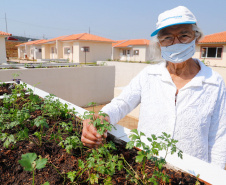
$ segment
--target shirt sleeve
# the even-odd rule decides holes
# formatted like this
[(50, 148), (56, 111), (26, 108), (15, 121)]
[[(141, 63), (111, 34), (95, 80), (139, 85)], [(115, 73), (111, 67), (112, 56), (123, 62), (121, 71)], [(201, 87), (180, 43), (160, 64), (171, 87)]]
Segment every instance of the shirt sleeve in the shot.
[(222, 79), (220, 86), (218, 94), (217, 102), (216, 103), (215, 109), (212, 116), (210, 128), (209, 133), (209, 151), (208, 155), (209, 159), (209, 162), (222, 168), (223, 169), (225, 168), (226, 160), (226, 91), (224, 83)]
[(145, 78), (146, 74), (146, 68), (140, 72), (136, 77), (132, 79), (128, 86), (125, 87), (120, 95), (112, 100), (111, 102), (104, 107), (100, 110), (109, 115), (110, 121), (110, 123), (114, 125), (115, 124), (117, 123), (130, 112), (139, 105), (139, 104), (141, 100), (141, 93), (142, 85), (147, 79)]

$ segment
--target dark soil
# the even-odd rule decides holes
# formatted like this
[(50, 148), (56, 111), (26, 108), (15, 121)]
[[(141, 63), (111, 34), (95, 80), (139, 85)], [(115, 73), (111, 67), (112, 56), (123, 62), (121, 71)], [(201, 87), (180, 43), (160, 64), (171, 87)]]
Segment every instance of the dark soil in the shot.
[[(91, 150), (87, 148), (81, 149), (73, 149), (69, 155), (65, 149), (58, 145), (58, 141), (50, 140), (50, 134), (58, 132), (56, 124), (60, 122), (67, 122), (71, 121), (73, 125), (73, 133), (81, 131), (81, 123), (79, 119), (72, 119), (74, 118), (67, 119), (60, 117), (56, 120), (46, 117), (48, 120), (49, 129), (52, 128), (51, 132), (45, 132), (48, 134), (44, 137), (42, 146), (39, 146), (30, 141), (37, 142), (37, 138), (32, 134), (39, 129), (35, 126), (27, 126), (29, 130), (29, 136), (30, 140), (22, 140), (13, 145), (11, 144), (9, 148), (4, 148), (2, 140), (0, 143), (0, 185), (23, 185), (32, 184), (32, 172), (25, 171), (18, 161), (21, 160), (21, 155), (27, 153), (34, 153), (48, 159), (48, 162), (46, 167), (40, 170), (36, 170), (35, 175), (35, 184), (41, 185), (47, 181), (52, 185), (71, 184), (69, 179), (66, 177), (66, 173), (70, 171), (78, 171), (78, 160), (80, 159), (84, 161)], [(139, 175), (142, 176), (140, 173), (141, 165), (135, 162), (137, 150), (129, 150), (125, 149), (126, 143), (116, 138), (110, 134), (108, 134), (107, 142), (113, 140), (116, 145), (117, 150), (113, 151), (115, 155), (123, 155), (126, 160)], [(189, 184), (193, 185), (197, 181), (196, 178), (186, 173), (178, 171), (176, 172), (170, 169), (163, 168), (163, 172), (168, 174), (171, 178), (169, 184), (176, 185), (180, 184), (189, 185)], [(131, 185), (136, 183), (130, 181), (130, 178), (124, 169), (120, 171), (116, 170), (116, 172), (112, 178), (112, 184), (116, 185)], [(85, 185), (90, 183), (86, 181), (90, 175), (86, 171), (78, 180), (78, 184)], [(146, 168), (147, 175), (151, 177), (155, 165), (147, 161)], [(41, 110), (36, 110), (30, 114), (30, 121), (43, 114)], [(104, 175), (98, 174), (101, 178), (97, 184), (103, 184)], [(7, 133), (11, 134), (15, 133), (15, 130), (6, 130)], [(20, 101), (17, 101), (19, 107), (23, 107)], [(4, 105), (0, 99), (0, 107)], [(163, 182), (159, 181), (159, 184), (164, 184)], [(67, 134), (62, 137), (67, 138)], [(0, 128), (3, 123), (0, 123)]]
[(0, 95), (7, 94), (11, 94), (12, 90), (13, 88), (14, 90), (15, 85), (13, 84), (8, 83), (6, 84), (1, 84), (0, 89)]

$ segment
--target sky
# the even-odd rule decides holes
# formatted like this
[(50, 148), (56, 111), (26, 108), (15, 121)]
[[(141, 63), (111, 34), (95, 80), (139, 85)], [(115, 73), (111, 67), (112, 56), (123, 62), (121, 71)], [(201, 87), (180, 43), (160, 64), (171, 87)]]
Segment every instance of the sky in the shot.
[(159, 14), (165, 11), (181, 5), (187, 7), (195, 16), (198, 21), (198, 25), (204, 33), (206, 35), (226, 31), (226, 0), (0, 0), (0, 30), (18, 36), (23, 36), (40, 39), (49, 39), (60, 36), (82, 33), (89, 33), (114, 40), (135, 39), (150, 39), (150, 34), (154, 31), (157, 20)]

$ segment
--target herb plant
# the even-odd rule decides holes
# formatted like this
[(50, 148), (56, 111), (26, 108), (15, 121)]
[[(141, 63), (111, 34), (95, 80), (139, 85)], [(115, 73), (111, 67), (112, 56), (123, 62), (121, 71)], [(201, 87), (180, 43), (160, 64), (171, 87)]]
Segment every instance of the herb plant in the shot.
[[(34, 174), (33, 175), (32, 185), (36, 184), (34, 183), (35, 181), (35, 170), (38, 169), (38, 170), (44, 168), (46, 166), (47, 160), (46, 158), (42, 158), (40, 155), (38, 160), (37, 157), (38, 156), (34, 153), (25, 153), (27, 154), (23, 154), (21, 160), (19, 160), (19, 164), (20, 162), (21, 166), (23, 166), (25, 171), (30, 171)], [(44, 184), (48, 184), (47, 182)]]
[[(143, 142), (141, 139), (142, 136), (145, 136), (145, 134), (141, 132), (139, 132), (135, 129), (131, 131), (133, 133), (129, 136), (131, 140), (131, 141), (127, 143), (127, 148), (132, 149), (134, 146), (140, 148), (142, 147), (142, 150), (137, 152), (138, 154), (135, 161), (142, 164), (141, 172), (142, 176), (142, 182), (143, 184), (147, 184), (149, 182), (156, 184), (158, 179), (162, 179), (163, 182), (169, 182), (169, 176), (161, 171), (163, 167), (166, 163), (166, 158), (169, 153), (173, 154), (173, 153), (177, 152), (176, 143), (179, 141), (172, 139), (170, 135), (163, 132), (162, 135), (157, 137), (156, 135), (152, 134), (150, 139), (148, 136), (147, 140), (151, 143), (149, 145)], [(148, 174), (146, 174), (145, 169), (146, 164), (147, 160), (153, 161), (155, 165), (155, 169), (151, 178), (148, 178)], [(162, 150), (166, 151), (165, 157), (163, 159), (162, 157), (158, 158), (157, 157)], [(178, 154), (178, 157), (182, 158), (182, 152), (180, 149), (177, 154)]]

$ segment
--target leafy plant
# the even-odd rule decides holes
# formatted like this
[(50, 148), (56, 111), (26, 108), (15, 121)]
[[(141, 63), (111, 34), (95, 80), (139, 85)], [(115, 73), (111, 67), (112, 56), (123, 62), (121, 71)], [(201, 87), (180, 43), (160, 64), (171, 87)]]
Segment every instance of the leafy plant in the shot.
[[(44, 131), (44, 127), (49, 128), (48, 124), (46, 119), (41, 116), (38, 116), (34, 121), (34, 125), (41, 128), (40, 129), (40, 130), (35, 132), (34, 135), (38, 138), (39, 142), (38, 145), (41, 146), (42, 146), (42, 140), (44, 136), (46, 136), (45, 132)], [(36, 141), (35, 143), (37, 144)]]
[(110, 153), (112, 153), (112, 150), (116, 150), (115, 146), (113, 142), (109, 142), (108, 144), (105, 144), (100, 147), (97, 149), (93, 149), (88, 158), (87, 159), (88, 168), (91, 170), (92, 168), (92, 170), (97, 172), (97, 174), (92, 173), (89, 180), (90, 180), (91, 184), (96, 183), (98, 183), (98, 179), (99, 177), (98, 173), (107, 175), (107, 177), (104, 181), (107, 183), (111, 182), (111, 178), (114, 173), (115, 175), (115, 169), (118, 169), (119, 171), (123, 169), (123, 162), (118, 155), (114, 155)]
[(61, 141), (61, 142), (58, 144), (64, 148), (65, 147), (67, 153), (71, 153), (71, 150), (74, 149), (79, 148), (83, 148), (83, 145), (79, 137), (74, 135), (75, 136), (70, 136), (66, 138), (67, 139)]
[(93, 106), (93, 111), (89, 111), (89, 112), (86, 111), (83, 116), (83, 119), (90, 119), (90, 120), (89, 124), (93, 124), (93, 126), (97, 129), (97, 133), (98, 133), (103, 136), (105, 132), (109, 130), (110, 131), (113, 129), (111, 128), (116, 128), (114, 126), (107, 121), (106, 122), (106, 118), (109, 116), (107, 114), (102, 112), (103, 111), (99, 111), (98, 116), (95, 116), (94, 106), (97, 104), (93, 102), (91, 102), (87, 105), (89, 106)]
[[(156, 135), (152, 134), (150, 139), (148, 136), (147, 140), (151, 143), (148, 146), (146, 143), (142, 142), (141, 137), (146, 135), (142, 132), (138, 132), (137, 129), (135, 129), (131, 131), (133, 133), (129, 136), (131, 140), (131, 141), (127, 143), (126, 147), (130, 149), (134, 147), (134, 146), (140, 148), (142, 147), (142, 150), (137, 152), (138, 154), (135, 161), (142, 164), (142, 169), (141, 171), (143, 179), (142, 182), (144, 184), (151, 182), (155, 184), (157, 184), (157, 179), (162, 179), (164, 183), (165, 182), (169, 182), (169, 178), (168, 175), (161, 172), (162, 167), (166, 164), (166, 160), (167, 154), (171, 153), (172, 154), (176, 152), (177, 150), (176, 146), (177, 140), (172, 139), (170, 135), (163, 132), (161, 136), (157, 137)], [(155, 165), (155, 170), (153, 173), (152, 177), (148, 179), (148, 175), (145, 171), (145, 167), (147, 160), (151, 160)], [(155, 157), (158, 156), (160, 151), (162, 151), (163, 150), (167, 151), (164, 158), (161, 157), (159, 158)], [(182, 158), (182, 152), (180, 149), (178, 152), (178, 157)]]
[[(31, 171), (33, 174), (33, 178), (32, 185), (34, 185), (35, 177), (35, 170), (38, 169), (38, 170), (44, 168), (46, 166), (47, 160), (46, 158), (42, 158), (40, 155), (38, 160), (37, 157), (38, 156), (34, 153), (25, 153), (27, 154), (23, 154), (21, 160), (19, 160), (19, 164), (20, 162), (21, 166), (23, 166), (25, 171)], [(49, 183), (47, 182), (43, 185), (47, 185)]]

